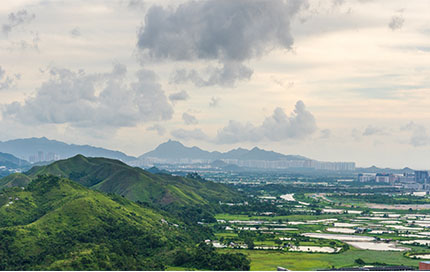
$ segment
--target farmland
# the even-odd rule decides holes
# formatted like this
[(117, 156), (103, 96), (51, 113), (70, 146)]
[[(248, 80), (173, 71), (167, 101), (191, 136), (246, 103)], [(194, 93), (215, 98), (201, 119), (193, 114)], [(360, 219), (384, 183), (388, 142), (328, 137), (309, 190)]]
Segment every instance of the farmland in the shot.
[[(430, 258), (430, 213), (427, 204), (430, 199), (425, 194), (417, 195), (402, 192), (384, 193), (373, 193), (364, 189), (357, 193), (357, 189), (339, 186), (335, 189), (342, 192), (330, 192), (330, 183), (324, 187), (326, 193), (312, 192), (312, 182), (295, 193), (291, 190), (283, 193), (269, 185), (245, 187), (241, 185), (241, 189), (248, 190), (250, 197), (248, 202), (223, 203), (227, 212), (216, 214), (217, 223), (207, 224), (214, 230), (215, 238), (210, 242), (221, 252), (234, 252), (246, 254), (251, 261), (251, 270), (276, 270), (278, 266), (293, 270), (311, 270), (354, 267), (366, 265), (375, 266), (388, 266), (401, 265), (417, 268), (420, 260)], [(258, 205), (265, 206), (265, 210), (248, 209), (247, 206), (253, 207)], [(285, 188), (292, 188), (293, 184), (286, 183)], [(377, 205), (383, 205), (380, 209)]]

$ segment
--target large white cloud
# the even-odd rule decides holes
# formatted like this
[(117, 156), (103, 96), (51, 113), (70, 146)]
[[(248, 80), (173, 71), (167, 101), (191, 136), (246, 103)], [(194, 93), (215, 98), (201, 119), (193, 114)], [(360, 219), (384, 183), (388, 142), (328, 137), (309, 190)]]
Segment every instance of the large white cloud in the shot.
[(112, 127), (110, 128), (133, 126), (141, 122), (165, 120), (172, 118), (173, 111), (154, 73), (148, 70), (141, 70), (137, 72), (135, 81), (129, 84), (125, 83), (126, 67), (116, 64), (111, 73), (99, 74), (87, 74), (82, 70), (77, 72), (66, 69), (51, 69), (51, 77), (38, 88), (35, 95), (26, 99), (24, 103), (14, 102), (3, 106), (3, 116), (27, 124), (49, 123), (58, 124), (68, 124), (75, 127)]
[(293, 112), (288, 117), (282, 108), (276, 108), (271, 116), (265, 118), (262, 124), (258, 126), (256, 126), (251, 123), (243, 123), (231, 120), (227, 126), (219, 130), (215, 140), (217, 143), (228, 144), (242, 142), (256, 142), (265, 140), (272, 141), (280, 141), (288, 139), (302, 139), (314, 133), (317, 129), (315, 118), (310, 111), (308, 111), (302, 101), (298, 101)]
[(211, 70), (207, 80), (193, 70), (188, 73), (181, 72), (175, 77), (177, 81), (189, 80), (201, 86), (234, 84), (236, 78), (240, 79), (249, 78), (252, 73), (252, 69), (242, 66), (243, 62), (252, 58), (259, 57), (276, 48), (290, 49), (293, 43), (293, 38), (290, 33), (290, 26), (292, 18), (300, 9), (306, 1), (298, 0), (291, 0), (287, 1), (279, 0), (266, 1), (262, 0), (208, 0), (206, 1), (189, 1), (179, 5), (176, 9), (157, 6), (151, 7), (146, 14), (145, 21), (138, 34), (138, 48), (143, 56), (158, 60), (165, 59), (180, 61), (215, 60), (221, 64), (221, 68)]

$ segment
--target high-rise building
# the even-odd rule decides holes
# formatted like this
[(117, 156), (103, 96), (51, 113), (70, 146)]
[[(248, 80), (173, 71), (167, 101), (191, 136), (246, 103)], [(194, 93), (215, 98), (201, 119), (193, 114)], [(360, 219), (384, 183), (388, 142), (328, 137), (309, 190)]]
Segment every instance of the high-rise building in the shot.
[(429, 180), (429, 175), (428, 171), (415, 171), (415, 181), (419, 183), (424, 183)]

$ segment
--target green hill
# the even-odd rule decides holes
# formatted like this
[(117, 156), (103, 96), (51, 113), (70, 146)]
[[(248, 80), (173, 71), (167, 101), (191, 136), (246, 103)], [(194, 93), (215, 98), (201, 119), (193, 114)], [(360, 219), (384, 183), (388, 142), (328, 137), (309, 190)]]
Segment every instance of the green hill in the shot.
[(0, 188), (7, 187), (12, 187), (17, 186), (21, 187), (21, 186), (25, 187), (26, 186), (30, 183), (31, 179), (30, 177), (24, 174), (18, 173), (13, 173), (15, 174), (11, 174), (1, 179), (0, 180)]
[[(116, 195), (109, 195), (89, 189), (73, 181), (53, 176), (39, 176), (24, 189), (17, 187), (3, 189), (0, 194), (0, 270), (162, 270), (167, 266), (180, 264), (187, 267), (212, 270), (217, 269), (231, 270), (236, 269), (249, 269), (249, 263), (243, 255), (220, 254), (205, 246), (194, 247), (199, 229), (192, 229), (181, 221), (169, 216), (164, 212), (143, 206)], [(198, 262), (200, 256), (209, 253), (210, 262)], [(230, 259), (229, 266), (225, 265), (224, 259)], [(177, 256), (188, 256), (186, 260)]]
[(152, 174), (140, 168), (129, 166), (117, 160), (102, 158), (88, 158), (81, 155), (78, 155), (72, 158), (55, 162), (49, 165), (34, 167), (26, 173), (29, 177), (34, 178), (42, 174), (49, 174), (68, 178), (92, 189), (98, 190), (109, 193), (113, 193), (121, 195), (131, 200), (152, 203), (162, 205), (174, 204), (183, 206), (196, 204), (203, 205), (213, 202), (234, 200), (240, 197), (238, 193), (224, 185), (198, 179), (174, 176), (166, 174)]
[[(180, 223), (151, 209), (142, 207), (121, 197), (106, 195), (86, 188), (72, 181), (51, 176), (45, 176), (34, 180), (24, 191), (20, 188), (13, 188), (1, 191), (0, 200), (0, 270), (57, 269), (106, 269), (132, 270), (163, 269), (162, 258), (169, 250), (191, 241)], [(174, 223), (179, 226), (174, 228)]]

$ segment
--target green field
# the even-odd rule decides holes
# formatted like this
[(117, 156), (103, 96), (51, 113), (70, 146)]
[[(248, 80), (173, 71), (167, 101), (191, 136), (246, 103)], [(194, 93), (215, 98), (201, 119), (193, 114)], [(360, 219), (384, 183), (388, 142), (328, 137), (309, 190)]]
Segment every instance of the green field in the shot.
[(256, 271), (271, 271), (276, 270), (279, 265), (290, 270), (311, 270), (326, 269), (334, 267), (338, 268), (343, 267), (350, 267), (356, 265), (354, 261), (359, 258), (363, 260), (367, 263), (375, 263), (373, 262), (385, 263), (389, 265), (404, 265), (418, 267), (419, 260), (411, 259), (403, 256), (402, 252), (378, 251), (359, 250), (351, 248), (351, 249), (345, 252), (338, 254), (306, 253), (299, 253), (263, 250), (243, 250), (221, 249), (221, 252), (231, 251), (238, 252), (245, 254), (251, 259), (251, 270)]

